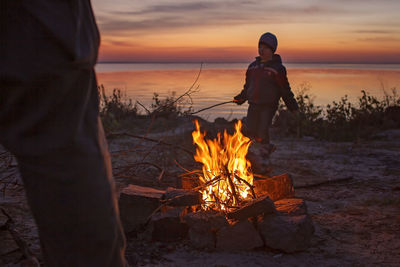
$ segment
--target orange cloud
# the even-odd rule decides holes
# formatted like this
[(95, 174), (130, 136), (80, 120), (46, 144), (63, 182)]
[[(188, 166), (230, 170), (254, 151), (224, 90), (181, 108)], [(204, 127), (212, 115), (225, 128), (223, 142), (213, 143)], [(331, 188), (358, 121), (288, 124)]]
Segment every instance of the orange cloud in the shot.
[(313, 1), (302, 1), (294, 2), (290, 0), (274, 1), (238, 1), (222, 0), (217, 2), (189, 0), (172, 0), (165, 4), (149, 1), (138, 3), (122, 0), (117, 4), (112, 4), (108, 1), (99, 0), (97, 16), (102, 37), (100, 61), (209, 61), (247, 62), (257, 55), (257, 44), (259, 36), (266, 31), (275, 32), (278, 37), (278, 51), (287, 61), (316, 62), (353, 62), (400, 63), (400, 34), (397, 10), (400, 8), (400, 2), (384, 0), (380, 2), (368, 1), (368, 6), (363, 0)]

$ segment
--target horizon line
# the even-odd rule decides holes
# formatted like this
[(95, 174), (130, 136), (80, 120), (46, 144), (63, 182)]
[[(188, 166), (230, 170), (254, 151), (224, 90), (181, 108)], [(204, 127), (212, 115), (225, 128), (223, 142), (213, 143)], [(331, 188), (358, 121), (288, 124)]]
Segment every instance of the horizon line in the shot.
[[(208, 64), (236, 64), (240, 63), (240, 64), (244, 63), (248, 64), (250, 61), (126, 61), (102, 60), (97, 62), (97, 64)], [(389, 65), (396, 65), (400, 64), (400, 60), (399, 62), (361, 62), (345, 61), (341, 62), (323, 61), (288, 61), (283, 64), (369, 64), (384, 65), (382, 64)]]

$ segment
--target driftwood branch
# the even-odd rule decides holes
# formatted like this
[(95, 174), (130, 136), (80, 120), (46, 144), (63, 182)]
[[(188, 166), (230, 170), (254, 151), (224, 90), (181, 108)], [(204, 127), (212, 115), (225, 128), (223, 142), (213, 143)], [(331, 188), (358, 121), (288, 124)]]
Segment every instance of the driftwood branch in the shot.
[[(182, 98), (187, 97), (190, 99), (190, 104), (193, 104), (193, 100), (191, 95), (194, 93), (199, 92), (199, 84), (196, 88), (195, 86), (197, 83), (200, 77), (202, 71), (203, 65), (203, 63), (201, 63), (199, 71), (194, 81), (190, 87), (186, 91), (171, 102), (170, 105), (173, 106), (180, 101), (181, 101)], [(163, 106), (159, 106), (159, 107), (151, 111), (138, 101), (136, 101), (141, 107), (145, 109), (148, 114), (148, 115), (153, 114), (154, 114), (159, 111), (163, 108)]]
[(240, 200), (237, 194), (235, 184), (233, 182), (231, 177), (229, 176), (231, 175), (227, 175), (227, 178), (230, 185), (232, 191), (233, 197), (236, 201), (237, 204), (241, 203), (240, 202)]
[(254, 200), (256, 197), (256, 195), (254, 190), (254, 186), (252, 185), (244, 179), (241, 178), (236, 175), (235, 174), (236, 179), (237, 179), (242, 182), (245, 183), (250, 189)]
[(220, 103), (204, 108), (194, 112), (190, 113), (190, 115), (193, 115), (209, 109), (219, 106), (224, 105), (230, 103), (234, 103), (234, 101), (228, 101)]
[(205, 201), (205, 203), (215, 203), (225, 206), (227, 208), (233, 209), (237, 209), (241, 207), (239, 206), (234, 206), (223, 203), (220, 203), (216, 201)]
[(161, 182), (165, 173), (165, 171), (163, 168), (160, 174), (157, 179), (159, 181), (157, 182)]
[(204, 173), (200, 170), (192, 170), (194, 171), (189, 171), (185, 173), (177, 175), (180, 177), (189, 176), (191, 176), (193, 174), (200, 174)]
[(185, 168), (175, 159), (174, 160), (174, 161), (178, 167), (187, 172), (188, 173), (192, 172), (190, 171)]
[(149, 222), (150, 222), (152, 217), (159, 211), (164, 207), (167, 206), (167, 203), (164, 203), (162, 204), (153, 211), (147, 218), (144, 224), (144, 226), (147, 226)]
[[(239, 204), (240, 200), (238, 193), (236, 191), (236, 185), (233, 181), (231, 177), (232, 173), (227, 172), (226, 173), (220, 174), (216, 176), (210, 180), (192, 189), (195, 190), (201, 190), (209, 186), (213, 186), (214, 184), (219, 182), (224, 179), (226, 179), (229, 185), (231, 193), (230, 199), (231, 200), (227, 202), (235, 201)], [(252, 185), (244, 179), (234, 174), (235, 179), (244, 184), (250, 189), (253, 200), (257, 197), (254, 188), (254, 186)], [(181, 166), (179, 165), (182, 169), (186, 171), (187, 172), (180, 175), (181, 177), (185, 176), (189, 176), (195, 174), (199, 175), (203, 172), (201, 170), (197, 170), (189, 171)], [(227, 206), (230, 204), (226, 203), (222, 203), (218, 196), (213, 193), (213, 196), (217, 205), (223, 204)]]
[(174, 104), (176, 103), (185, 96), (189, 97), (191, 100), (192, 102), (191, 95), (193, 93), (198, 92), (198, 90), (199, 86), (196, 87), (196, 89), (193, 89), (197, 82), (198, 82), (200, 75), (202, 71), (203, 63), (201, 63), (200, 68), (200, 69), (197, 76), (195, 80), (188, 90), (183, 94), (174, 100), (172, 104)]
[(151, 111), (144, 106), (143, 104), (138, 101), (135, 102), (140, 105), (147, 113), (147, 114), (151, 114)]
[(213, 179), (208, 181), (202, 185), (199, 186), (193, 189), (194, 190), (199, 190), (211, 185), (223, 179), (221, 176), (222, 175), (219, 175), (213, 178)]

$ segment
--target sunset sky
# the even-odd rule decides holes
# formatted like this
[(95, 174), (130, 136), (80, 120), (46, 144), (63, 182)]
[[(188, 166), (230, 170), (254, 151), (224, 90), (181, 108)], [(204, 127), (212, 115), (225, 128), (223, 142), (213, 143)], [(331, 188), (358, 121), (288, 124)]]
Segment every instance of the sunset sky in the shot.
[(400, 0), (338, 0), (334, 1), (322, 0), (288, 0), (274, 1), (270, 0), (258, 1), (249, 0), (245, 1), (218, 0), (210, 1), (178, 0), (163, 1), (144, 0), (91, 0), (102, 37), (99, 61), (154, 62), (249, 62), (257, 55), (258, 36), (267, 31), (275, 33), (278, 38), (278, 51), (286, 62), (329, 62), (352, 63), (400, 63)]

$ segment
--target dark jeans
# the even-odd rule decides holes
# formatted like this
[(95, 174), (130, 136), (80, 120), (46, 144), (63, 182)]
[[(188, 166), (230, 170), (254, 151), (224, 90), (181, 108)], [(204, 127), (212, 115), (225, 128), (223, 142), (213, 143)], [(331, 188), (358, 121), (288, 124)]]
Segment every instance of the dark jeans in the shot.
[(277, 109), (275, 106), (266, 105), (250, 104), (248, 109), (247, 118), (247, 134), (258, 142), (265, 144), (269, 144), (270, 140), (269, 129), (272, 123), (273, 118)]
[(125, 266), (124, 253), (125, 242), (120, 222), (115, 190), (112, 177), (111, 163), (103, 130), (98, 114), (98, 94), (94, 66), (97, 56), (98, 36), (89, 1), (49, 1), (7, 1), (0, 18), (2, 38), (0, 69), (0, 143), (16, 156), (25, 188), (27, 199), (38, 228), (45, 264), (47, 266)]
[[(64, 105), (56, 105), (60, 99), (56, 95), (54, 88), (49, 88), (54, 102), (41, 101), (40, 93), (35, 98), (31, 91), (36, 89), (20, 87), (4, 87), (0, 83), (0, 97), (8, 100), (1, 108), (1, 124), (0, 139), (3, 145), (16, 155), (24, 184), (29, 204), (38, 227), (45, 263), (49, 266), (124, 266), (124, 238), (120, 223), (113, 182), (111, 164), (103, 129), (97, 114), (97, 90), (95, 78), (91, 73), (83, 72), (79, 79), (80, 85), (69, 90), (87, 91), (87, 96), (83, 102), (78, 98), (67, 98), (62, 100)], [(39, 112), (45, 106), (50, 109), (59, 107), (52, 116), (38, 117)], [(80, 119), (69, 117), (65, 113), (73, 112), (74, 108), (80, 110)], [(34, 101), (27, 101), (25, 106), (21, 104), (22, 99), (29, 94)], [(69, 125), (71, 129), (57, 128), (59, 123)], [(57, 121), (57, 115), (65, 114), (64, 121)], [(78, 121), (77, 126), (70, 121)], [(5, 112), (11, 109), (15, 112)], [(68, 74), (64, 78), (71, 78)], [(74, 106), (77, 102), (81, 105)]]

